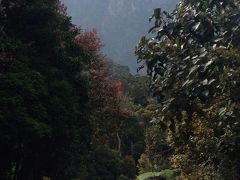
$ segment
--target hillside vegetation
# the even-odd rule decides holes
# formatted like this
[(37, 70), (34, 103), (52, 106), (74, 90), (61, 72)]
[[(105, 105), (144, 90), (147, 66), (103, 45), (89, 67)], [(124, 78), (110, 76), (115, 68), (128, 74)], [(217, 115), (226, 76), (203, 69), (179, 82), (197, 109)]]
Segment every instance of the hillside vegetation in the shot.
[[(1, 0), (0, 5), (0, 180), (168, 180), (240, 180), (240, 97), (240, 0), (182, 0), (173, 12), (169, 13), (156, 7), (150, 20), (153, 27), (148, 30), (136, 46), (135, 52), (140, 70), (147, 72), (147, 76), (132, 75), (128, 67), (110, 61), (102, 53), (103, 44), (96, 29), (87, 31), (73, 23), (66, 10), (66, 6), (58, 0)], [(117, 1), (111, 5), (120, 7), (130, 3), (133, 10), (136, 2), (145, 3), (140, 1)], [(106, 3), (111, 1), (98, 2), (100, 6), (107, 7)], [(116, 13), (122, 10), (113, 8), (111, 12)]]

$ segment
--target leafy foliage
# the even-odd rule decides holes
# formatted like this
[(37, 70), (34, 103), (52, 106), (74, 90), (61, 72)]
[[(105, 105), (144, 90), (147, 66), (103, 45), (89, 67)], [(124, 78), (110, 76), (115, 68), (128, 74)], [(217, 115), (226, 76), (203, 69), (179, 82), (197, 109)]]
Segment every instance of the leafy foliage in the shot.
[[(91, 129), (89, 109), (88, 84), (88, 74), (90, 62), (95, 58), (95, 53), (92, 53), (87, 44), (77, 41), (78, 37), (86, 35), (78, 28), (71, 23), (70, 18), (66, 16), (65, 8), (59, 1), (55, 0), (45, 1), (41, 0), (33, 1), (13, 1), (1, 0), (0, 43), (0, 100), (1, 104), (0, 113), (0, 144), (1, 148), (0, 163), (0, 179), (40, 179), (43, 177), (55, 179), (67, 179), (77, 177), (85, 171), (83, 167), (86, 166), (86, 157), (90, 148), (91, 136)], [(94, 48), (98, 49), (98, 41), (94, 38), (89, 40)]]
[(175, 171), (167, 169), (164, 170), (160, 172), (150, 172), (142, 174), (137, 177), (137, 180), (142, 180), (155, 179), (166, 180), (164, 179), (168, 180), (172, 180), (176, 178), (175, 177), (177, 173)]
[(101, 48), (103, 45), (101, 43), (100, 39), (97, 35), (97, 33), (96, 29), (91, 30), (93, 31), (87, 31), (76, 36), (76, 40), (78, 44), (82, 45), (83, 47), (88, 48), (86, 49), (92, 52), (99, 52)]
[(163, 127), (168, 127), (168, 143), (175, 149), (175, 153), (172, 157), (172, 164), (176, 167), (180, 167), (182, 171), (182, 177), (185, 179), (206, 179), (210, 178), (219, 179), (238, 179), (239, 157), (236, 153), (240, 147), (237, 146), (239, 133), (237, 131), (239, 122), (239, 99), (236, 92), (239, 92), (239, 60), (240, 6), (239, 1), (235, 0), (221, 1), (210, 1), (206, 0), (200, 1), (183, 0), (179, 4), (174, 12), (170, 14), (157, 8), (150, 20), (155, 20), (155, 26), (148, 31), (156, 36), (151, 38), (143, 37), (136, 48), (136, 53), (139, 59), (139, 63), (146, 64), (148, 73), (152, 78), (151, 88), (152, 88), (159, 101), (159, 112), (157, 116), (157, 122)]

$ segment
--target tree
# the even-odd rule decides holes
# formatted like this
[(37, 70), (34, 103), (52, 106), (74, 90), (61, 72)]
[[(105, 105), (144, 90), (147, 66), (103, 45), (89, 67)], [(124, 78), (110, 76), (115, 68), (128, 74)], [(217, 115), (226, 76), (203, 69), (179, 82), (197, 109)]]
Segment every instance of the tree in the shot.
[(121, 87), (120, 83), (111, 81), (109, 75), (109, 71), (107, 63), (105, 60), (99, 60), (93, 64), (90, 74), (91, 80), (90, 89), (91, 105), (94, 112), (94, 117), (100, 117), (93, 120), (93, 125), (96, 127), (95, 132), (96, 138), (93, 138), (97, 141), (104, 144), (108, 142), (113, 138), (116, 138), (116, 134), (119, 130), (120, 120), (117, 113), (120, 112), (120, 102), (122, 98)]
[(126, 96), (130, 98), (130, 99), (135, 105), (146, 106), (149, 104), (151, 93), (150, 93), (148, 85), (149, 85), (149, 78), (145, 76), (133, 75), (129, 74), (125, 74), (120, 77), (120, 80), (123, 84), (124, 94), (126, 94)]
[(97, 35), (97, 33), (96, 29), (91, 30), (93, 31), (88, 31), (81, 33), (80, 34), (76, 36), (76, 40), (79, 45), (81, 45), (91, 52), (96, 53), (98, 52), (98, 54), (100, 50), (103, 46), (100, 39)]
[(239, 1), (235, 0), (222, 1), (210, 1), (206, 0), (200, 1), (182, 0), (172, 15), (160, 9), (155, 9), (154, 14), (151, 19), (155, 19), (155, 26), (148, 31), (156, 35), (152, 38), (142, 38), (136, 49), (139, 61), (146, 64), (148, 73), (152, 78), (152, 82), (151, 86), (157, 97), (160, 105), (158, 122), (164, 128), (168, 128), (168, 136), (169, 144), (175, 149), (175, 153), (172, 157), (172, 164), (177, 168), (181, 168), (182, 172), (182, 178), (187, 179), (211, 178), (218, 179), (239, 179), (239, 158), (238, 154), (239, 148), (238, 144), (239, 128), (239, 99), (236, 94), (239, 90), (239, 34), (240, 30), (239, 26), (240, 18), (239, 10), (240, 6)]
[(82, 171), (81, 167), (85, 165), (84, 156), (89, 151), (91, 128), (89, 120), (88, 97), (88, 79), (87, 74), (90, 62), (94, 56), (76, 42), (76, 38), (79, 34), (80, 30), (71, 24), (70, 18), (65, 15), (63, 9), (59, 9), (60, 2), (56, 0), (45, 1), (41, 0), (26, 1), (28, 0), (15, 1), (1, 0), (0, 43), (0, 77), (1, 81), (0, 86), (0, 143), (1, 147), (0, 164), (0, 179), (41, 179), (44, 175), (54, 179), (67, 179), (78, 176), (78, 173)]

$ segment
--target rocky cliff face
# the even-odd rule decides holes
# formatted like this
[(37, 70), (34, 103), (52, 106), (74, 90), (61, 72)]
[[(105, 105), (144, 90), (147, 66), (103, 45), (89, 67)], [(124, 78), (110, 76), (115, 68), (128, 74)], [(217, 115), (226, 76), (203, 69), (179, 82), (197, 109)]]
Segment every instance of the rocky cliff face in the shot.
[(136, 72), (137, 65), (135, 56), (134, 55), (134, 48), (140, 37), (145, 34), (152, 25), (148, 22), (148, 17), (152, 15), (153, 9), (159, 7), (163, 9), (168, 11), (172, 11), (176, 5), (179, 0), (62, 0), (68, 8), (68, 12), (72, 17), (74, 23), (80, 25), (84, 28), (89, 29), (96, 28), (98, 31), (103, 42), (105, 46), (103, 51), (108, 57), (121, 64), (128, 65), (132, 72)]

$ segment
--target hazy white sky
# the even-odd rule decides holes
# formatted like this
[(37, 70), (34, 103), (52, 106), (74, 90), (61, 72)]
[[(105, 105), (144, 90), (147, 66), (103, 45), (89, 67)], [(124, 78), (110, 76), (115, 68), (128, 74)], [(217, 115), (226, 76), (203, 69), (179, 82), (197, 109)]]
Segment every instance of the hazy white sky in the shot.
[(103, 53), (107, 55), (112, 60), (121, 64), (129, 66), (132, 72), (136, 72), (137, 66), (136, 58), (134, 54), (134, 50), (135, 46), (140, 38), (146, 34), (151, 25), (148, 21), (149, 16), (151, 16), (154, 9), (160, 7), (165, 10), (172, 11), (175, 7), (178, 1), (179, 0), (63, 0), (67, 7), (69, 13), (72, 17), (75, 24), (82, 25), (80, 27), (89, 29), (96, 28), (105, 47), (103, 49)]

